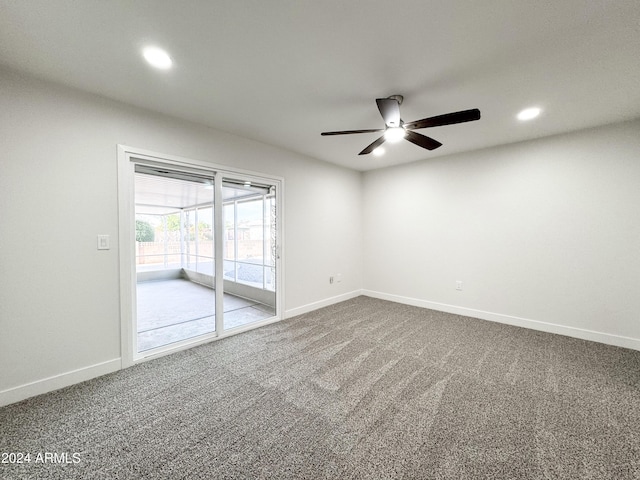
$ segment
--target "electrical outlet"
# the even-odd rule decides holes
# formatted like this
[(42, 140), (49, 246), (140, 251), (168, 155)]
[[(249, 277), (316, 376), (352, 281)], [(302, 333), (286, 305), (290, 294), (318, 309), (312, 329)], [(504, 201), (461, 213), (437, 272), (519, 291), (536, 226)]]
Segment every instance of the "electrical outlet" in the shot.
[(456, 281), (456, 290), (457, 290), (461, 291), (462, 289), (463, 282), (461, 281)]
[(335, 277), (331, 276), (329, 278), (329, 283), (332, 284), (334, 283), (334, 278)]
[(341, 283), (342, 281), (342, 274), (339, 273), (338, 275), (337, 273), (335, 279), (337, 283)]
[(109, 235), (98, 235), (97, 238), (97, 249), (100, 250), (109, 250), (110, 248), (110, 239)]

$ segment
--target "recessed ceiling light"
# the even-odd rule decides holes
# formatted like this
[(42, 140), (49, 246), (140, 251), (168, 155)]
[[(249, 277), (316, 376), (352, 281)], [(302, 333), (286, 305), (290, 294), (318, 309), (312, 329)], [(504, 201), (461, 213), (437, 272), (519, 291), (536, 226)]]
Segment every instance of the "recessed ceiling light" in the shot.
[(373, 155), (377, 156), (381, 156), (385, 153), (385, 149), (381, 146), (373, 150)]
[(407, 132), (401, 127), (388, 127), (384, 133), (384, 138), (385, 136), (386, 141), (393, 143), (398, 142), (403, 139)]
[(530, 120), (537, 117), (541, 112), (541, 109), (537, 107), (532, 107), (523, 110), (518, 113), (517, 118), (522, 121)]
[(172, 64), (172, 61), (167, 52), (159, 48), (155, 47), (146, 47), (143, 51), (143, 55), (148, 63), (156, 68), (165, 70), (171, 68)]

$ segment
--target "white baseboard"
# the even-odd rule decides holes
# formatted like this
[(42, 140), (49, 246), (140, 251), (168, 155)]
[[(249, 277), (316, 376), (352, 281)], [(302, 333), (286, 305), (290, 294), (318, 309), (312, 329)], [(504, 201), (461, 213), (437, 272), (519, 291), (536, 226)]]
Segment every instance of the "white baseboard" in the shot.
[(121, 359), (119, 358), (82, 368), (36, 381), (15, 387), (6, 390), (0, 391), (0, 407), (23, 400), (27, 398), (46, 393), (104, 375), (121, 369)]
[(363, 290), (354, 290), (354, 291), (339, 295), (291, 309), (285, 311), (285, 319), (313, 311), (323, 307), (329, 306), (337, 303), (355, 298), (363, 294)]
[(496, 322), (520, 327), (582, 339), (635, 350), (640, 350), (640, 339), (611, 334), (535, 320), (463, 307), (445, 304), (364, 289), (361, 293), (366, 296), (419, 307)]

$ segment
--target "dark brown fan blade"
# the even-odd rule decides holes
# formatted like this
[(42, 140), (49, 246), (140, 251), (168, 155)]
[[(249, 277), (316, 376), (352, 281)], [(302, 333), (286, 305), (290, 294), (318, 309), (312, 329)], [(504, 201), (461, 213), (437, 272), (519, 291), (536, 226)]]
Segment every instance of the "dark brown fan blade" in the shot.
[(364, 130), (358, 130), (342, 131), (322, 132), (321, 134), (322, 136), (341, 135), (352, 134), (369, 133), (380, 132), (385, 131), (382, 129), (368, 129)]
[(359, 155), (363, 155), (371, 153), (371, 152), (384, 143), (385, 139), (384, 135), (383, 135), (376, 140), (359, 153)]
[(479, 109), (471, 109), (468, 110), (445, 114), (414, 121), (404, 124), (405, 129), (418, 129), (430, 127), (434, 127), (479, 120), (481, 116)]
[(433, 150), (441, 146), (441, 143), (431, 138), (413, 131), (407, 131), (406, 134), (405, 139), (419, 146), (429, 150)]
[(396, 127), (400, 126), (400, 113), (398, 100), (391, 98), (383, 98), (379, 99), (375, 99), (379, 110), (385, 123), (389, 127)]

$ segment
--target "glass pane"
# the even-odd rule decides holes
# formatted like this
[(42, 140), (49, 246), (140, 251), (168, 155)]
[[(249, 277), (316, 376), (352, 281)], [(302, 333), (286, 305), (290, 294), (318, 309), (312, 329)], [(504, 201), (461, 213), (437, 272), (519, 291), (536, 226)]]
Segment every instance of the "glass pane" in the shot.
[(263, 209), (264, 205), (262, 195), (260, 198), (250, 201), (238, 202), (237, 207), (237, 222), (236, 226), (237, 240), (237, 282), (246, 283), (259, 288), (263, 288), (264, 242), (264, 230), (263, 219), (264, 213)]
[(152, 215), (136, 213), (135, 228), (136, 250), (136, 271), (146, 271), (164, 267), (164, 244), (162, 240), (162, 217), (157, 215)]
[(197, 208), (197, 219), (195, 240), (197, 249), (197, 262), (196, 271), (202, 273), (213, 276), (215, 274), (214, 259), (213, 224), (213, 207)]
[(262, 263), (257, 263), (257, 259), (250, 262), (236, 262), (237, 266), (237, 281), (249, 285), (259, 288), (263, 288), (264, 273)]

